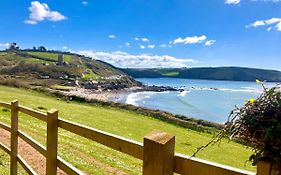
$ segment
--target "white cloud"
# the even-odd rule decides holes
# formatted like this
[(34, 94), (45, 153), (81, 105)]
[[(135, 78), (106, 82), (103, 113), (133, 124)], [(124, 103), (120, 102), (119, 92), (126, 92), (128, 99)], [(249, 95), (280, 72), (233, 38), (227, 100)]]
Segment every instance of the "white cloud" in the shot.
[(277, 30), (280, 31), (281, 31), (281, 22), (279, 22), (276, 26)]
[(128, 41), (127, 43), (126, 41), (125, 46), (130, 47), (131, 45)]
[(135, 37), (134, 40), (139, 41), (139, 38)]
[(88, 3), (87, 1), (83, 1), (82, 3), (85, 7), (86, 5), (87, 7)]
[(108, 37), (112, 39), (116, 39), (117, 37), (114, 35), (108, 35)]
[(0, 43), (0, 49), (6, 49), (10, 47), (10, 44), (8, 43)]
[(276, 3), (281, 2), (281, 0), (251, 0), (254, 1), (258, 1), (271, 2)]
[(182, 38), (181, 37), (176, 39), (175, 39), (173, 43), (176, 44), (180, 43), (189, 44), (193, 44), (200, 43), (206, 40), (207, 37), (204, 35), (200, 35), (202, 36), (197, 36)]
[(143, 49), (147, 48), (143, 45), (140, 45), (138, 46), (142, 49)]
[(270, 18), (272, 19), (262, 20), (258, 20), (246, 26), (247, 28), (250, 27), (255, 27), (266, 26), (270, 26), (267, 29), (267, 31), (269, 31), (273, 29), (274, 27), (277, 31), (281, 31), (281, 18)]
[(65, 50), (69, 48), (67, 46), (63, 46), (62, 49)]
[(149, 42), (149, 39), (147, 38), (142, 38), (140, 39), (144, 42)]
[[(162, 44), (158, 47), (164, 48), (169, 47), (173, 47), (171, 45), (163, 44)], [(170, 42), (169, 41), (169, 43), (170, 43)]]
[(97, 60), (101, 60), (109, 63), (114, 65), (115, 66), (125, 68), (129, 67), (130, 68), (146, 68), (167, 67), (187, 67), (188, 62), (189, 63), (195, 63), (198, 62), (192, 59), (187, 59), (177, 58), (172, 56), (166, 55), (161, 56), (157, 55), (153, 55), (145, 54), (134, 55), (124, 52), (119, 51), (115, 52), (105, 52), (83, 51), (79, 51), (78, 53), (92, 58)]
[(240, 0), (226, 0), (225, 3), (228, 4), (234, 4), (235, 5), (240, 3)]
[(56, 22), (57, 21), (65, 20), (66, 18), (65, 16), (60, 13), (56, 11), (51, 11), (47, 4), (38, 2), (39, 1), (33, 1), (32, 3), (31, 1), (31, 5), (29, 8), (30, 13), (29, 15), (29, 19), (25, 20), (25, 23), (30, 24), (36, 24), (41, 21), (45, 20), (52, 21)]
[(154, 45), (149, 45), (146, 47), (150, 48), (154, 48), (156, 46)]
[(205, 42), (206, 47), (207, 46), (210, 46), (214, 44), (216, 41), (217, 40), (209, 40)]
[(166, 44), (162, 44), (158, 47), (166, 48), (164, 47), (168, 47), (168, 45)]

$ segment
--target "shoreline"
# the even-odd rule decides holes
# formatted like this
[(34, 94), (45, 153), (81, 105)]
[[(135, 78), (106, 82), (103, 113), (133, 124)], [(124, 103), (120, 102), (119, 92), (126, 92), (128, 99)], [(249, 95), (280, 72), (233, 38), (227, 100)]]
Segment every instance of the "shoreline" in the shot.
[(62, 92), (67, 96), (78, 96), (84, 98), (88, 100), (97, 100), (107, 102), (113, 102), (119, 99), (122, 95), (130, 93), (129, 91), (123, 90), (104, 91), (102, 91), (92, 90), (80, 88), (79, 89), (73, 90), (71, 90), (67, 92)]
[(81, 88), (77, 88), (70, 90), (66, 91), (60, 90), (62, 92), (67, 96), (79, 96), (88, 100), (97, 100), (107, 102), (116, 102), (121, 98), (131, 93), (142, 92), (165, 92), (176, 91), (181, 92), (185, 90), (181, 89), (177, 89), (172, 87), (166, 86), (148, 86), (144, 85), (142, 86), (138, 86), (127, 88), (111, 90), (97, 90)]
[[(96, 106), (111, 107), (119, 109), (133, 112), (160, 120), (178, 126), (186, 128), (200, 132), (212, 133), (216, 133), (220, 130), (224, 128), (224, 124), (209, 121), (200, 119), (193, 118), (188, 116), (181, 115), (155, 109), (151, 109), (139, 106), (134, 106), (134, 105), (110, 101), (110, 99), (115, 98), (120, 98), (120, 94), (129, 93), (125, 89), (119, 90), (109, 91), (111, 92), (98, 91), (94, 92), (95, 90), (80, 89), (76, 88), (75, 90), (64, 91), (60, 90), (56, 90), (48, 88), (37, 87), (35, 88), (27, 88), (30, 89), (35, 90), (45, 94), (52, 95), (58, 98), (68, 101), (74, 101), (80, 103), (87, 103)], [(144, 90), (140, 88), (134, 88), (129, 92), (141, 92)], [(81, 95), (82, 91), (84, 93)]]

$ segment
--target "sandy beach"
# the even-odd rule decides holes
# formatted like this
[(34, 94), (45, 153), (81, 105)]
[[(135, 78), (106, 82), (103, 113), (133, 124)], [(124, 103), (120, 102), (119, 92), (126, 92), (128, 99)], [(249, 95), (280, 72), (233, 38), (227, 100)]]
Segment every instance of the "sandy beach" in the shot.
[(141, 87), (131, 87), (133, 88), (128, 88), (120, 90), (109, 90), (107, 91), (95, 90), (80, 88), (74, 89), (63, 93), (68, 96), (77, 96), (82, 97), (89, 100), (93, 99), (107, 102), (114, 101), (115, 101), (122, 97), (122, 96), (132, 92), (140, 91), (141, 89)]

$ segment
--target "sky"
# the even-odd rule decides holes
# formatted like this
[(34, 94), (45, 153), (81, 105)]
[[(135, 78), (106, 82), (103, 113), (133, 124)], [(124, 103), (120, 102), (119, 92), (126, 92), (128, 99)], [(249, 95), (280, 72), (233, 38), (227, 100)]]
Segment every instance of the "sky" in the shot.
[(2, 0), (0, 7), (0, 50), (7, 48), (9, 43), (14, 42), (18, 43), (21, 48), (29, 48), (42, 45), (52, 50), (60, 50), (78, 53), (105, 61), (119, 67), (128, 68), (180, 67), (240, 66), (281, 70), (281, 0), (150, 0), (42, 0), (38, 1), (26, 0)]

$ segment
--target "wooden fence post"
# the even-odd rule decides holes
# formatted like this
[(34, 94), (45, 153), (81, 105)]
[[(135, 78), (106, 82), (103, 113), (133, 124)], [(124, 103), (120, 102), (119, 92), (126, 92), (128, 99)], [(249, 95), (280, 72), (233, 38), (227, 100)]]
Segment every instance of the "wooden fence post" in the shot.
[(281, 175), (281, 165), (276, 163), (275, 164), (268, 161), (259, 161), (257, 164), (257, 175)]
[(19, 101), (15, 100), (11, 102), (11, 138), (10, 147), (11, 151), (10, 164), (10, 174), (13, 175), (17, 175), (18, 169), (17, 170), (17, 165), (18, 147), (18, 102)]
[(175, 136), (165, 133), (158, 131), (152, 131), (152, 132), (145, 136), (144, 139), (143, 161), (143, 175), (173, 175), (174, 156), (175, 150)]
[(47, 111), (47, 146), (46, 165), (46, 174), (49, 175), (56, 175), (57, 173), (57, 156), (58, 138), (58, 111), (54, 109)]

